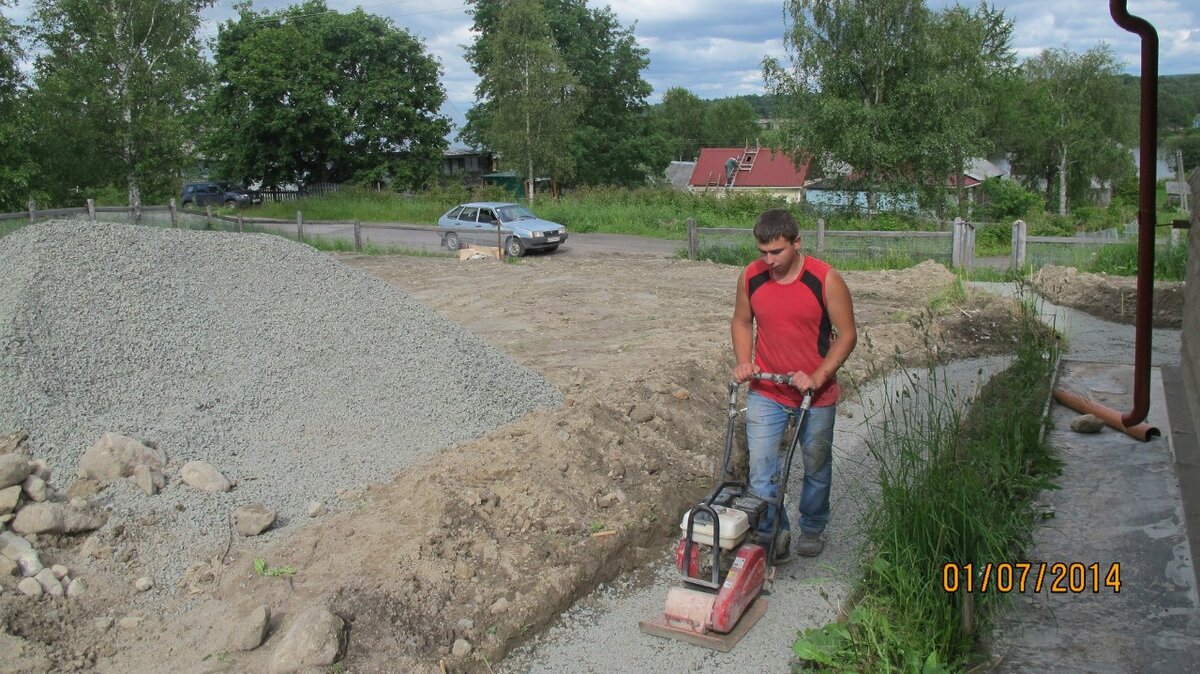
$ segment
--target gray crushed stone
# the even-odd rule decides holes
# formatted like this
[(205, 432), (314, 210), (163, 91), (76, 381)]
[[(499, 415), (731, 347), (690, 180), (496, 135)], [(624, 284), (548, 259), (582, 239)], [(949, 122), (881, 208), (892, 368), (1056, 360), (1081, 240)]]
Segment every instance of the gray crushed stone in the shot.
[[(112, 486), (100, 495), (114, 515), (105, 532), (113, 541), (138, 536), (137, 559), (116, 560), (158, 577), (160, 586), (176, 583), (186, 567), (227, 544), (229, 513), (247, 503), (262, 502), (280, 513), (275, 533), (307, 520), (305, 504), (313, 499), (337, 506), (337, 492), (381, 481), (435, 451), (467, 441), (538, 408), (562, 405), (562, 395), (546, 380), (389, 284), (347, 267), (310, 248), (279, 237), (58, 221), (29, 226), (0, 240), (0, 430), (28, 429), (36, 452), (56, 471), (52, 484), (63, 490), (71, 483), (80, 455), (108, 430), (154, 443), (168, 455), (168, 487), (153, 498), (128, 485)], [(208, 460), (238, 485), (230, 494), (202, 494), (177, 481), (179, 467), (188, 460)]]

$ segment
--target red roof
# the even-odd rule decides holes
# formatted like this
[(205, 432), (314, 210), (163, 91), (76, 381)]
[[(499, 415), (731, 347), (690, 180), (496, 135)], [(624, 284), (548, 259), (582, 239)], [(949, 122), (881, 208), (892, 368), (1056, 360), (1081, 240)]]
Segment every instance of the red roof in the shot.
[[(796, 188), (804, 185), (808, 167), (807, 160), (799, 169), (794, 165), (791, 158), (782, 152), (764, 149), (758, 151), (749, 171), (738, 171), (734, 181), (734, 187), (765, 187)], [(712, 185), (724, 187), (726, 183), (726, 163), (730, 158), (741, 160), (745, 148), (702, 148), (688, 185), (695, 187), (703, 187)]]

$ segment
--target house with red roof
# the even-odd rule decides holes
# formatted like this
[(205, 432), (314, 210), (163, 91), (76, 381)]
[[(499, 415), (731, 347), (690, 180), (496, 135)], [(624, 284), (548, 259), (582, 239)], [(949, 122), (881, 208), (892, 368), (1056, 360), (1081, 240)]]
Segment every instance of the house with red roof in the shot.
[(791, 202), (803, 202), (805, 192), (805, 182), (809, 165), (806, 159), (798, 168), (790, 156), (782, 152), (753, 146), (741, 148), (702, 148), (688, 184), (689, 190), (695, 193), (713, 192), (720, 195), (743, 192), (766, 193), (783, 197)]

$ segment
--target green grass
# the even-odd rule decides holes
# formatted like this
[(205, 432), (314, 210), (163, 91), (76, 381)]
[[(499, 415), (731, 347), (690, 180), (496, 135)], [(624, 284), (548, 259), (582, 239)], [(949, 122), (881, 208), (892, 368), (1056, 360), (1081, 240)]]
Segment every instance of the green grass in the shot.
[(858, 598), (843, 623), (803, 631), (794, 645), (794, 652), (805, 661), (824, 665), (829, 671), (927, 674), (962, 671), (968, 666), (976, 635), (987, 628), (995, 606), (1003, 594), (973, 593), (975, 632), (969, 634), (963, 627), (963, 595), (942, 590), (942, 565), (1020, 560), (1037, 518), (1032, 500), (1041, 489), (1051, 488), (1058, 465), (1041, 438), (1045, 420), (1041, 417), (1057, 355), (1053, 339), (1039, 326), (1033, 306), (1026, 304), (1023, 312), (1019, 351), (1012, 367), (992, 378), (969, 405), (931, 372), (926, 380), (914, 375), (899, 391), (890, 392), (868, 445), (876, 466), (871, 505), (861, 521), (866, 541), (865, 561), (852, 595)]
[[(393, 245), (383, 245), (364, 241), (361, 254), (370, 255), (401, 255), (421, 257), (451, 257), (449, 253), (414, 249)], [(353, 240), (348, 238), (331, 238), (314, 235), (305, 235), (302, 242), (322, 252), (355, 253)], [(266, 234), (296, 240), (295, 233), (259, 225), (245, 224), (242, 231), (246, 233)], [(205, 229), (213, 231), (238, 232), (237, 224), (214, 218), (210, 227), (197, 220), (193, 224), (193, 229)]]
[[(1138, 248), (1135, 242), (1103, 246), (1097, 250), (1084, 265), (1077, 267), (1082, 271), (1097, 273), (1103, 272), (1111, 275), (1132, 276), (1137, 274)], [(1175, 246), (1158, 246), (1155, 252), (1154, 275), (1155, 280), (1180, 281), (1186, 280), (1186, 268), (1188, 249), (1186, 243)]]
[[(810, 249), (807, 243), (810, 239), (806, 237), (805, 253), (817, 256), (842, 271), (863, 271), (907, 269), (931, 257), (927, 255), (915, 254), (902, 246), (892, 245), (888, 242), (876, 249), (870, 247), (867, 243), (843, 244), (838, 249), (817, 253)], [(697, 246), (697, 259), (738, 266), (745, 266), (761, 256), (756, 245), (747, 241)], [(684, 249), (676, 256), (685, 258), (687, 254)]]

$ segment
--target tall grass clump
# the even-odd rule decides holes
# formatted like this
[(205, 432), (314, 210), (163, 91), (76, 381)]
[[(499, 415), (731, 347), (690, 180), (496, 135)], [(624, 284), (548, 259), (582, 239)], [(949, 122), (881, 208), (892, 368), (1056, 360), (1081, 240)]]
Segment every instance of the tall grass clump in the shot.
[[(803, 661), (822, 665), (831, 671), (929, 674), (962, 671), (967, 665), (976, 634), (986, 629), (999, 593), (951, 593), (944, 590), (942, 570), (947, 563), (962, 565), (1021, 560), (1037, 518), (1032, 500), (1039, 491), (1050, 487), (1058, 466), (1043, 440), (1044, 410), (1058, 356), (1053, 337), (1040, 324), (1031, 302), (1023, 305), (1018, 350), (1012, 366), (988, 380), (973, 401), (959, 399), (933, 370), (926, 376), (909, 373), (897, 391), (889, 391), (868, 444), (875, 465), (869, 486), (872, 502), (862, 518), (866, 560), (851, 596), (858, 597), (843, 622), (804, 631), (796, 641), (793, 650)], [(964, 611), (970, 612), (972, 628), (964, 627)]]
[[(1082, 269), (1088, 272), (1127, 276), (1137, 275), (1138, 266), (1138, 247), (1136, 242), (1102, 246), (1092, 255), (1088, 263)], [(1174, 281), (1185, 281), (1188, 248), (1186, 244), (1171, 246), (1160, 246), (1155, 249), (1154, 276), (1155, 280)]]

